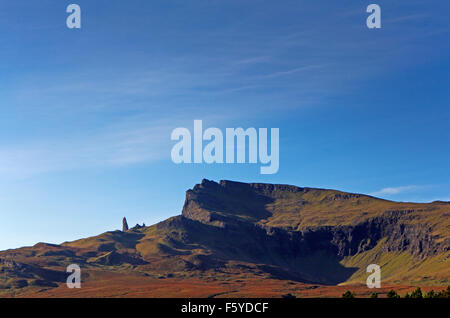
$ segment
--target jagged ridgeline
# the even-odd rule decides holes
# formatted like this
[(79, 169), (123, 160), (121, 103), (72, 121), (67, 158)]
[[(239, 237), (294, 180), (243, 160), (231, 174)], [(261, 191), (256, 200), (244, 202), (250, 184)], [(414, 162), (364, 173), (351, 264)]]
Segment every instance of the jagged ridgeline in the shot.
[[(252, 277), (261, 285), (267, 279), (328, 285), (365, 283), (367, 276), (366, 269), (369, 264), (381, 265), (383, 284), (446, 286), (450, 283), (450, 202), (434, 202), (426, 204), (392, 202), (365, 195), (330, 190), (268, 184), (251, 184), (228, 181), (215, 182), (204, 180), (187, 192), (182, 214), (152, 226), (136, 226), (129, 229), (124, 218), (122, 231), (107, 232), (101, 235), (59, 245), (41, 244), (30, 247), (0, 252), (0, 290), (7, 291), (32, 292), (39, 288), (51, 289), (62, 285), (64, 270), (69, 264), (76, 263), (83, 269), (83, 281), (87, 283), (101, 281), (109, 285), (124, 275), (135, 275), (142, 281), (148, 279), (215, 281), (239, 281)], [(252, 296), (250, 292), (242, 295)]]

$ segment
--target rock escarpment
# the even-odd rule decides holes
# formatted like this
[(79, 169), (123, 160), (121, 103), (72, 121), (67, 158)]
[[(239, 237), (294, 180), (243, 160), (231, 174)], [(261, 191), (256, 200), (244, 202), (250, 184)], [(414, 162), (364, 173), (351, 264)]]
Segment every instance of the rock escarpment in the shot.
[[(319, 251), (323, 251), (340, 258), (350, 256), (370, 250), (383, 240), (382, 250), (387, 251), (405, 251), (418, 258), (425, 258), (449, 251), (450, 241), (448, 236), (442, 235), (433, 220), (437, 210), (450, 210), (450, 204), (441, 202), (427, 205), (419, 204), (405, 204), (387, 201), (368, 196), (321, 189), (302, 188), (285, 185), (259, 184), (248, 184), (229, 181), (216, 182), (204, 180), (191, 190), (187, 191), (185, 204), (181, 214), (186, 218), (237, 233), (252, 231), (254, 237), (259, 237), (263, 244), (273, 245), (274, 249), (291, 258), (307, 256)], [(327, 214), (336, 220), (323, 225), (321, 224), (320, 214)], [(301, 219), (312, 218), (319, 214), (319, 224), (301, 223)]]

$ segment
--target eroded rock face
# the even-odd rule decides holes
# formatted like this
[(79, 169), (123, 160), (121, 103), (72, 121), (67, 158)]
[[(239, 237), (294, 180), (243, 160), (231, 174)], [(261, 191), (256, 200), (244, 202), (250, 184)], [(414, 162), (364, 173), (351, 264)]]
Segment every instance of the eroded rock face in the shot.
[(432, 233), (432, 228), (425, 224), (404, 224), (398, 216), (387, 213), (384, 216), (377, 217), (353, 226), (321, 227), (315, 227), (302, 232), (308, 246), (320, 245), (325, 246), (329, 244), (328, 249), (340, 257), (350, 256), (370, 250), (378, 244), (381, 239), (385, 239), (383, 246), (383, 250), (388, 252), (397, 251), (407, 251), (411, 254), (417, 257), (422, 258), (439, 254), (449, 250), (449, 240), (438, 242)]
[(270, 216), (270, 212), (266, 210), (265, 206), (274, 200), (254, 190), (249, 184), (235, 182), (223, 181), (219, 184), (215, 182), (207, 180), (203, 180), (201, 184), (196, 185), (193, 189), (187, 191), (185, 203), (182, 211), (182, 215), (190, 219), (208, 223), (208, 222), (221, 221), (231, 223), (238, 220), (243, 220), (255, 222)]
[[(245, 232), (251, 236), (260, 240), (261, 244), (265, 244), (289, 258), (308, 255), (322, 250), (337, 257), (351, 256), (374, 248), (381, 240), (385, 240), (383, 246), (384, 251), (406, 251), (419, 258), (435, 255), (449, 250), (449, 239), (434, 235), (432, 225), (419, 222), (422, 211), (426, 211), (422, 205), (419, 209), (395, 210), (384, 210), (380, 204), (380, 212), (369, 218), (364, 218), (360, 221), (353, 224), (326, 226), (317, 225), (298, 228), (286, 226), (276, 226), (266, 225), (266, 221), (275, 216), (267, 209), (267, 205), (273, 204), (279, 197), (288, 197), (294, 194), (300, 195), (292, 198), (294, 205), (307, 205), (312, 203), (301, 199), (303, 194), (313, 190), (326, 211), (329, 202), (351, 200), (357, 204), (363, 199), (370, 203), (376, 200), (382, 200), (358, 194), (336, 193), (332, 192), (328, 195), (326, 190), (303, 188), (285, 185), (259, 184), (250, 184), (227, 181), (215, 182), (203, 179), (202, 183), (187, 191), (185, 204), (182, 213), (185, 218), (213, 226), (222, 228), (230, 232), (228, 235), (241, 235)], [(245, 249), (244, 244), (235, 248)], [(282, 212), (276, 217), (283, 217)], [(250, 249), (249, 253), (256, 253)], [(347, 213), (343, 209), (342, 214)], [(361, 215), (367, 214), (363, 211)]]

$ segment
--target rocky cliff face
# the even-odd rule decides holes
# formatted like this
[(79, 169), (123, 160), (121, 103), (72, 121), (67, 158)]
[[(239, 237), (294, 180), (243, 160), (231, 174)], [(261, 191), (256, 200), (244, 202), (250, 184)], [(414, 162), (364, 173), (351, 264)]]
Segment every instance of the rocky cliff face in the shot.
[[(375, 247), (383, 239), (383, 251), (406, 251), (418, 258), (424, 258), (449, 251), (450, 239), (434, 233), (436, 226), (432, 223), (421, 222), (428, 211), (437, 210), (435, 206), (425, 207), (419, 204), (415, 207), (407, 204), (408, 209), (401, 209), (401, 204), (382, 200), (358, 194), (340, 193), (330, 190), (303, 188), (284, 185), (258, 184), (249, 184), (227, 181), (215, 182), (204, 180), (187, 193), (182, 215), (186, 218), (235, 232), (251, 231), (254, 237), (259, 237), (260, 241), (290, 258), (302, 257), (321, 251), (340, 257), (350, 256), (367, 251)], [(295, 218), (299, 219), (303, 218), (302, 208), (314, 205), (318, 201), (323, 207), (323, 211), (318, 210), (313, 213), (341, 214), (344, 218), (348, 214), (346, 208), (351, 209), (354, 202), (367, 202), (380, 204), (379, 210), (371, 213), (365, 212), (363, 205), (357, 217), (351, 212), (351, 223), (347, 224), (349, 220), (344, 220), (344, 225), (337, 224), (329, 225), (311, 225), (300, 227), (291, 226), (290, 221), (293, 215), (280, 208), (276, 208), (278, 201), (283, 201), (283, 205), (287, 205), (286, 200), (297, 206), (293, 209)], [(345, 202), (330, 210), (328, 202)], [(450, 211), (450, 203), (443, 207)], [(316, 193), (312, 197), (305, 195), (312, 192)], [(271, 222), (272, 218), (278, 222)]]

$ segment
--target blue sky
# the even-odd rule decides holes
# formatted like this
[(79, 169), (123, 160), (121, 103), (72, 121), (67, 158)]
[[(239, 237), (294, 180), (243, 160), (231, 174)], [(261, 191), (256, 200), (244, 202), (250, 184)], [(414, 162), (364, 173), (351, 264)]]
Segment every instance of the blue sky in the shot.
[[(185, 191), (203, 178), (290, 184), (372, 194), (392, 200), (417, 201), (450, 200), (450, 111), (449, 107), (450, 85), (450, 3), (446, 1), (376, 1), (382, 7), (382, 29), (370, 31), (365, 24), (367, 3), (359, 1), (233, 1), (126, 1), (46, 0), (40, 1), (0, 0), (0, 214), (1, 220), (0, 249), (31, 245), (41, 241), (57, 243), (120, 228), (122, 216), (126, 216), (130, 224), (141, 223), (151, 224), (180, 213)], [(170, 159), (170, 132), (177, 127), (192, 128), (194, 119), (202, 119), (204, 127), (280, 127), (280, 171), (274, 175), (259, 175), (259, 165), (175, 165)], [(80, 4), (82, 11), (82, 30), (69, 30), (65, 24), (67, 6), (71, 3)]]

